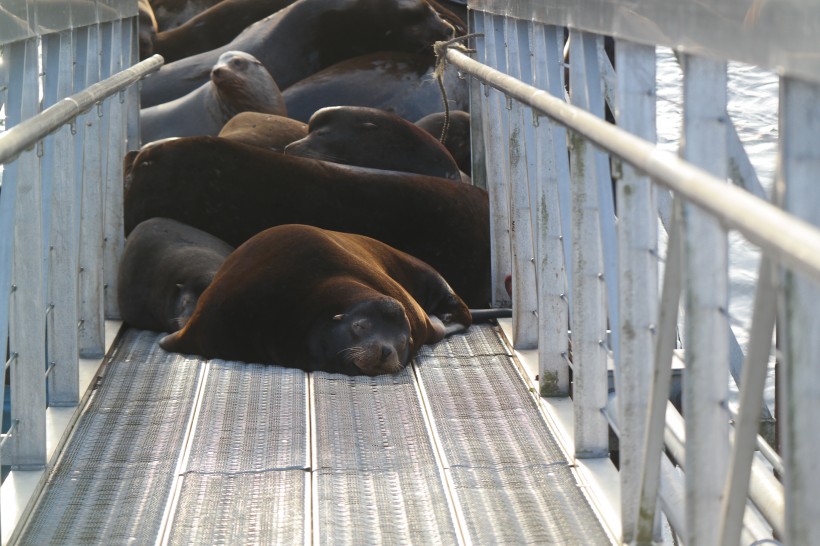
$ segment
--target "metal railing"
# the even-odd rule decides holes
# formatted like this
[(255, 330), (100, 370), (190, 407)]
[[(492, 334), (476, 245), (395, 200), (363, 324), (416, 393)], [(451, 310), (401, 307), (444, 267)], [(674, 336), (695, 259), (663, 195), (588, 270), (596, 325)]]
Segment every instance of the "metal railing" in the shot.
[[(643, 17), (657, 8), (619, 13), (618, 6), (592, 1), (550, 3), (471, 0), (470, 27), (476, 34), (474, 59), (454, 48), (447, 49), (446, 60), (471, 78), (471, 113), (473, 124), (474, 180), (490, 191), (494, 304), (509, 304), (503, 277), (513, 272), (513, 345), (518, 349), (538, 349), (541, 396), (573, 396), (575, 458), (607, 457), (610, 425), (619, 436), (620, 532), (623, 542), (649, 543), (658, 536), (657, 503), (684, 544), (735, 544), (776, 537), (790, 544), (809, 544), (820, 532), (811, 494), (820, 478), (811, 468), (820, 444), (820, 430), (811, 420), (820, 403), (813, 355), (820, 354), (816, 307), (820, 293), (820, 191), (811, 188), (820, 156), (815, 144), (820, 136), (820, 72), (800, 54), (810, 36), (771, 46), (780, 54), (781, 81), (779, 167), (774, 204), (728, 183), (730, 162), (738, 163), (739, 140), (726, 111), (726, 61), (692, 55), (694, 32), (712, 15), (699, 13), (666, 44)], [(728, 323), (728, 230), (738, 230), (762, 252), (749, 344), (742, 366), (732, 366), (741, 391), (738, 415), (731, 415), (727, 404), (730, 365), (736, 344)], [(679, 53), (684, 76), (683, 134), (679, 156), (658, 150), (655, 131), (656, 45), (686, 45)], [(775, 316), (779, 316), (785, 379), (781, 394), (787, 406), (778, 424), (785, 440), (782, 461), (756, 433), (763, 406), (763, 387), (771, 353)], [(683, 419), (668, 399), (672, 361), (678, 338), (679, 306), (685, 311)], [(710, 53), (731, 58), (746, 35), (731, 27), (735, 40), (711, 36)], [(664, 259), (659, 255), (658, 211), (671, 195), (671, 213), (662, 222), (670, 237)], [(758, 444), (783, 473), (782, 484), (754, 453)], [(604, 31), (617, 35), (612, 64), (604, 51)], [(607, 366), (615, 365), (615, 404), (609, 403)], [(820, 14), (805, 5), (806, 25), (820, 23)], [(603, 120), (607, 103), (615, 114), (615, 124)], [(623, 24), (634, 16), (646, 26)], [(764, 63), (754, 51), (746, 61)], [(611, 19), (600, 15), (610, 9), (617, 11)], [(697, 12), (703, 5), (683, 2)]]
[[(102, 357), (105, 341), (104, 320), (119, 318), (116, 297), (117, 264), (124, 245), (122, 210), (123, 188), (122, 156), (139, 145), (137, 81), (162, 66), (159, 55), (135, 65), (138, 59), (136, 3), (114, 0), (90, 3), (68, 1), (41, 11), (35, 2), (11, 3), (0, 10), (0, 104), (5, 115), (4, 132), (0, 133), (0, 162), (3, 166), (0, 193), (0, 345), (9, 349), (6, 370), (10, 372), (11, 428), (0, 440), (0, 462), (18, 470), (43, 469), (50, 463), (47, 451), (47, 408), (64, 407), (78, 409), (84, 392), (79, 379), (79, 358)], [(4, 541), (11, 530), (3, 528)]]

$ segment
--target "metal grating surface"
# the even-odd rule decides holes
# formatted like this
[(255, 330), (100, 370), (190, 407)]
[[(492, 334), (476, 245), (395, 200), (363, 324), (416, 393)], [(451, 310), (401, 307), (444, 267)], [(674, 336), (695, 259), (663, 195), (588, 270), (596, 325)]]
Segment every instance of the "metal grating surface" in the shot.
[(75, 432), (49, 478), (47, 487), (20, 539), (21, 544), (96, 544), (153, 543), (157, 535), (171, 488), (193, 401), (200, 364), (195, 360), (163, 352), (157, 344), (159, 334), (130, 330), (123, 337), (103, 379), (78, 422)]
[(518, 374), (496, 327), (481, 325), (471, 327), (468, 335), (453, 336), (432, 347), (424, 347), (415, 360), (464, 516), (467, 534), (474, 543), (607, 544), (611, 542), (576, 482), (575, 478), (531, 395)]
[(277, 366), (226, 361), (215, 359), (210, 361), (201, 407), (192, 441), (191, 453), (185, 472), (223, 473), (291, 469), (304, 469), (309, 468), (307, 417), (307, 377), (304, 371)]
[(308, 403), (307, 376), (303, 371), (275, 366), (215, 360), (209, 362), (200, 411), (191, 443), (190, 455), (185, 468), (181, 491), (170, 535), (170, 544), (288, 544), (305, 542), (306, 471), (309, 467), (307, 417)]
[(313, 503), (317, 512), (318, 542), (325, 544), (411, 544), (454, 543), (458, 541), (442, 477), (425, 423), (412, 371), (407, 369), (395, 376), (353, 377), (322, 373), (314, 374), (314, 394), (316, 433), (316, 465), (314, 476), (317, 497)]
[(305, 510), (307, 473), (303, 470), (283, 470), (281, 471), (253, 472), (233, 474), (186, 474), (183, 483), (180, 498), (168, 544), (240, 545), (245, 544), (297, 544), (305, 542)]

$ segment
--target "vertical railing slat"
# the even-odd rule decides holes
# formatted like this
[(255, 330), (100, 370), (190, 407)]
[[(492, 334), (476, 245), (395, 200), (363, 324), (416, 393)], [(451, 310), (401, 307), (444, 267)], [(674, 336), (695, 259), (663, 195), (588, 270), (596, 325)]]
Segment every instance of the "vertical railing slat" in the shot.
[[(726, 233), (715, 218), (693, 205), (686, 204), (684, 208), (685, 243), (686, 311), (685, 343), (687, 372), (683, 400), (686, 423), (687, 451), (686, 460), (687, 530), (686, 544), (717, 544), (721, 501), (729, 454), (728, 436), (729, 428), (726, 406), (728, 395), (728, 242)], [(687, 55), (682, 57), (684, 113), (681, 154), (683, 158), (723, 179), (727, 178), (727, 161), (726, 63)]]
[[(46, 403), (45, 376), (46, 317), (43, 294), (43, 250), (41, 181), (38, 145), (20, 155), (16, 162), (16, 180), (17, 186), (12, 279), (14, 286), (10, 307), (9, 348), (14, 357), (11, 364), (10, 376), (11, 386), (11, 418), (14, 429), (7, 452), (9, 458), (3, 462), (18, 468), (42, 468), (46, 461), (46, 439), (45, 416)], [(39, 111), (38, 96), (30, 91), (39, 87), (38, 38), (31, 38), (12, 46), (12, 50), (18, 47), (25, 50), (16, 60), (22, 61), (20, 74), (16, 74), (13, 65), (10, 81), (12, 86), (21, 86), (20, 120), (28, 119)]]
[[(469, 78), (470, 114), (470, 123), (471, 173), (472, 184), (487, 190), (486, 156), (482, 130), (483, 110), (486, 106), (483, 97), (483, 85), (477, 78)], [(484, 30), (484, 16), (479, 12), (470, 9), (468, 16), (470, 33), (483, 34)], [(484, 59), (483, 44), (483, 39), (477, 38), (473, 40), (477, 52), (476, 59)]]
[[(513, 346), (517, 349), (533, 349), (538, 346), (537, 296), (536, 288), (528, 158), (535, 155), (532, 142), (528, 136), (532, 127), (532, 114), (530, 109), (524, 108), (518, 101), (511, 101), (509, 117), (508, 157), (511, 188), (511, 227), (513, 285)], [(529, 56), (528, 41), (524, 42), (525, 48), (521, 49), (519, 41), (519, 25), (515, 19), (505, 18), (504, 22), (507, 57), (506, 61), (508, 74), (517, 79), (522, 80), (521, 56)]]
[[(819, 378), (820, 333), (820, 287), (796, 273), (786, 273), (784, 281), (784, 334), (780, 339), (783, 358), (782, 391), (782, 440), (785, 471), (786, 507), (786, 529), (785, 544), (812, 544), (820, 534), (820, 505), (817, 501), (820, 478), (815, 465), (820, 447), (820, 429), (817, 425), (817, 416), (820, 411), (820, 386)], [(776, 188), (786, 210), (800, 218), (815, 225), (820, 225), (820, 194), (817, 190), (817, 176), (820, 171), (820, 150), (816, 147), (820, 137), (820, 89), (817, 85), (789, 78), (780, 78), (779, 165)]]
[[(508, 177), (506, 162), (507, 153), (504, 144), (504, 126), (503, 119), (506, 115), (503, 105), (505, 100), (504, 96), (498, 91), (485, 86), (486, 98), (484, 110), (484, 139), (487, 162), (487, 182), (490, 201), (490, 228), (492, 247), (492, 305), (498, 307), (510, 306), (510, 300), (504, 285), (505, 277), (511, 273), (510, 216)], [(499, 59), (497, 43), (501, 19), (485, 12), (484, 17), (484, 45), (485, 63), (489, 66), (504, 71), (503, 55)]]
[[(599, 206), (595, 151), (590, 143), (578, 134), (572, 133), (570, 167), (572, 178), (572, 207), (571, 212), (573, 247), (572, 267), (573, 275), (572, 283), (573, 301), (571, 322), (573, 363), (574, 435), (576, 457), (582, 458), (607, 456), (608, 450), (608, 425), (602, 411), (607, 401), (607, 377), (606, 324), (601, 243), (599, 221)], [(600, 88), (597, 59), (590, 67), (588, 48), (596, 49), (594, 36), (570, 30), (570, 94), (572, 104), (586, 110), (590, 102), (588, 91), (592, 88)]]
[[(52, 307), (49, 325), (49, 363), (54, 366), (48, 378), (49, 404), (54, 406), (75, 405), (79, 399), (78, 357), (79, 353), (77, 325), (78, 315), (78, 286), (76, 273), (78, 269), (79, 235), (77, 227), (77, 189), (74, 183), (74, 171), (75, 149), (71, 126), (64, 126), (53, 135), (53, 145), (51, 156), (53, 177), (52, 214), (50, 235), (49, 302)], [(50, 52), (46, 73), (46, 80), (55, 79), (54, 102), (71, 94), (73, 89), (74, 31), (65, 31), (49, 39), (57, 39)]]
[[(619, 461), (621, 485), (622, 542), (628, 543), (634, 540), (638, 513), (642, 457), (654, 341), (654, 326), (657, 319), (658, 294), (657, 239), (658, 225), (655, 192), (650, 180), (627, 164), (618, 163), (615, 171), (620, 171), (617, 183), (619, 272), (620, 350), (616, 379), (619, 420)], [(651, 142), (656, 140), (655, 90), (656, 86), (655, 48), (618, 40), (616, 44), (617, 85), (618, 97), (616, 120), (619, 127)]]
[[(117, 297), (118, 263), (124, 247), (123, 192), (123, 158), (126, 152), (125, 111), (125, 91), (107, 99), (106, 127), (108, 136), (107, 140), (104, 188), (104, 221), (103, 234), (104, 248), (103, 265), (104, 285), (104, 314), (107, 319), (119, 319), (120, 315)], [(109, 62), (109, 73), (114, 74), (129, 66), (122, 48), (123, 21), (109, 23), (112, 31), (111, 50), (111, 58)]]
[[(568, 186), (569, 167), (566, 149), (566, 129), (545, 116), (537, 116), (535, 132), (537, 160), (537, 220), (536, 224), (539, 339), (539, 391), (541, 396), (566, 396), (569, 390), (568, 343), (568, 304), (566, 296), (566, 279), (562, 241), (561, 217), (569, 211), (561, 211), (559, 203), (559, 178), (564, 177)], [(532, 67), (534, 85), (542, 89), (552, 89), (551, 80), (559, 77), (556, 72), (562, 69), (554, 57), (554, 66), (549, 67), (548, 42), (552, 41), (552, 49), (556, 50), (556, 27), (531, 23), (530, 37), (533, 63)]]
[[(102, 129), (101, 109), (99, 105), (78, 118), (84, 126), (82, 174), (82, 196), (80, 234), (82, 243), (80, 247), (80, 348), (82, 356), (93, 357), (102, 355), (104, 347), (104, 324), (102, 262), (102, 215), (98, 213), (103, 207), (102, 182), (103, 169), (102, 156), (102, 147), (104, 143)], [(82, 88), (100, 80), (100, 59), (99, 48), (100, 40), (99, 25), (93, 25), (88, 28), (87, 40), (85, 80)]]

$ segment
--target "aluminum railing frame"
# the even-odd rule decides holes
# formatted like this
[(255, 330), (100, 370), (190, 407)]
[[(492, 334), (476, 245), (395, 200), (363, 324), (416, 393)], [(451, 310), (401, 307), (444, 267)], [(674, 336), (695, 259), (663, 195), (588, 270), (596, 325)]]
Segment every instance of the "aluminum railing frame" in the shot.
[[(694, 136), (714, 133), (714, 129), (703, 128), (711, 124), (723, 125), (724, 137), (718, 136), (716, 141), (723, 144), (704, 151), (707, 169), (701, 169), (673, 155), (657, 150), (654, 145), (654, 138), (647, 142), (602, 121), (598, 117), (571, 107), (562, 100), (543, 90), (549, 87), (543, 79), (539, 83), (540, 89), (517, 82), (507, 74), (513, 75), (516, 68), (510, 68), (515, 56), (507, 54), (504, 70), (494, 70), (475, 61), (451, 48), (447, 53), (447, 60), (463, 74), (470, 75), (485, 84), (484, 93), (473, 93), (474, 98), (498, 98), (473, 103), (482, 109), (484, 124), (484, 148), (488, 150), (497, 145), (489, 131), (490, 127), (503, 125), (492, 115), (493, 101), (500, 106), (504, 101), (502, 90), (507, 94), (508, 109), (512, 111), (511, 99), (533, 108), (533, 119), (541, 121), (540, 115), (544, 115), (566, 127), (571, 127), (574, 133), (593, 143), (597, 148), (604, 149), (623, 162), (618, 164), (619, 189), (623, 186), (625, 177), (622, 171), (627, 168), (627, 163), (632, 165), (639, 177), (650, 178), (661, 187), (669, 190), (685, 199), (687, 208), (715, 219), (714, 228), (719, 240), (726, 237), (718, 235), (728, 230), (738, 230), (752, 242), (760, 247), (766, 258), (794, 272), (796, 282), (806, 282), (815, 287), (820, 279), (820, 231), (813, 225), (739, 189), (725, 184), (725, 177), (732, 173), (733, 180), (748, 182), (748, 186), (759, 196), (763, 195), (752, 169), (748, 168), (748, 161), (733, 162), (741, 167), (728, 174), (727, 167), (730, 161), (725, 150), (738, 149), (739, 139), (731, 123), (726, 124), (725, 99), (717, 100), (718, 108), (704, 114), (704, 122), (697, 122), (694, 113), (695, 105), (689, 107), (689, 125), (696, 128), (700, 124), (701, 128), (690, 136), (690, 140), (696, 140)], [(690, 540), (702, 540), (718, 543), (718, 533), (728, 536), (740, 536), (739, 517), (737, 507), (729, 516), (730, 506), (738, 506), (738, 493), (733, 493), (730, 498), (724, 495), (724, 490), (744, 490), (742, 484), (749, 471), (748, 454), (744, 455), (742, 466), (736, 474), (724, 479), (725, 473), (721, 469), (727, 466), (730, 455), (730, 448), (728, 430), (728, 413), (725, 407), (725, 396), (721, 390), (710, 393), (705, 390), (691, 393), (692, 398), (689, 403), (692, 407), (708, 408), (703, 420), (717, 426), (710, 439), (703, 438), (692, 440), (718, 449), (714, 454), (726, 462), (706, 472), (712, 477), (693, 480), (686, 487), (688, 497), (702, 499), (704, 482), (708, 482), (712, 492), (708, 495), (709, 521), (689, 515), (685, 537)], [(511, 41), (510, 34), (499, 33), (498, 28), (515, 28), (520, 35), (520, 21), (517, 26), (505, 21), (503, 17), (477, 11), (471, 11), (473, 31), (484, 31), (485, 39), (476, 39), (476, 47), (479, 58), (484, 57), (485, 63), (498, 65), (497, 59), (502, 54), (498, 44), (504, 40)], [(726, 319), (725, 287), (718, 286), (717, 299), (713, 299), (704, 308), (726, 327), (714, 326), (702, 329), (704, 333), (693, 333), (696, 339), (703, 338), (702, 346), (712, 348), (721, 344), (724, 348), (719, 353), (723, 362), (718, 372), (722, 375), (728, 361), (729, 350), (726, 337), (716, 333), (728, 331)], [(505, 168), (497, 172), (498, 179), (492, 174), (494, 169), (506, 165), (510, 159), (502, 146), (496, 157), (487, 153), (487, 183), (491, 198), (500, 193), (503, 199), (509, 190), (504, 190)], [(725, 68), (719, 63), (710, 65), (697, 57), (686, 56), (684, 62), (686, 66), (703, 66), (704, 76), (700, 81), (710, 84), (716, 92), (725, 94), (725, 86), (718, 75), (722, 72), (725, 79)], [(794, 518), (793, 522), (783, 527), (783, 512), (763, 506), (759, 507), (779, 532), (792, 533), (802, 533), (801, 526), (813, 518), (802, 515)], [(505, 238), (498, 235), (505, 233), (505, 227), (499, 220), (509, 208), (509, 204), (492, 205), (495, 239), (505, 245)], [(750, 427), (747, 423), (736, 436), (733, 460), (740, 456), (741, 446), (749, 446), (749, 434), (754, 445), (757, 436), (756, 431), (749, 432)], [(742, 385), (741, 397), (756, 399), (763, 397), (759, 377), (748, 386)], [(650, 513), (641, 512), (643, 516), (640, 521), (650, 523), (654, 521), (653, 513), (659, 485), (656, 481), (654, 486), (650, 486), (646, 498), (652, 498)], [(623, 515), (624, 539), (628, 541), (635, 539), (637, 535), (632, 534), (637, 515), (630, 516)], [(530, 34), (538, 37), (540, 27), (549, 29), (555, 27), (530, 22)], [(656, 434), (651, 435), (646, 444), (653, 452), (660, 449)], [(622, 47), (627, 50), (643, 47), (619, 39), (617, 50)], [(690, 236), (689, 255), (700, 240), (694, 231)], [(550, 298), (554, 297), (552, 288), (541, 283), (539, 278), (539, 287)], [(808, 115), (808, 132), (817, 131), (815, 119)], [(725, 242), (706, 259), (714, 261), (715, 251), (720, 255), (725, 253)], [(816, 93), (816, 85), (798, 81), (808, 88), (803, 93)], [(545, 53), (543, 47), (539, 47), (536, 55), (529, 52), (536, 66), (538, 57)], [(680, 296), (668, 296), (667, 306), (676, 306)], [(654, 526), (650, 525), (649, 535), (641, 534), (639, 541), (651, 540)], [(757, 357), (750, 354), (750, 360), (760, 360), (760, 354), (766, 353), (765, 349), (755, 349)], [(755, 369), (754, 374), (766, 373), (758, 368), (762, 365), (758, 362), (747, 366)], [(688, 311), (696, 314), (699, 306), (691, 301)], [(691, 218), (687, 224), (700, 227), (702, 221)], [(690, 461), (690, 465), (705, 467), (710, 463)], [(575, 347), (577, 340), (573, 339), (575, 361), (581, 361)], [(705, 386), (714, 380), (714, 376), (708, 375), (703, 381)], [(717, 260), (718, 264), (723, 264), (721, 276), (725, 277), (725, 260)], [(654, 87), (647, 92), (654, 106)], [(674, 348), (674, 321), (671, 335), (670, 347)], [(622, 508), (625, 514), (630, 505), (625, 499)], [(803, 149), (804, 156), (813, 157), (817, 155)], [(516, 134), (512, 127), (502, 134)], [(535, 260), (544, 260), (543, 253), (538, 253)], [(573, 334), (577, 334), (576, 322), (572, 322)], [(656, 324), (648, 324), (646, 330), (654, 330)], [(702, 292), (700, 288), (688, 286), (687, 291), (697, 290)], [(503, 266), (494, 255), (499, 271)], [(757, 327), (754, 332), (765, 331), (765, 327)], [(692, 431), (686, 436), (697, 437), (697, 433)], [(765, 500), (757, 499), (756, 503), (768, 504)], [(649, 254), (654, 249), (650, 247), (643, 251)], [(801, 216), (811, 218), (808, 210)], [(714, 361), (714, 356), (707, 351), (708, 358)], [(579, 370), (576, 363), (575, 376), (577, 380)], [(575, 389), (575, 397), (584, 396)], [(582, 83), (573, 88), (577, 89), (584, 88)], [(708, 458), (703, 460), (714, 462), (714, 457)], [(619, 56), (619, 66), (625, 65)], [(517, 252), (513, 241), (513, 256)], [(744, 538), (754, 536), (744, 532)], [(539, 238), (543, 227), (538, 226)], [(654, 114), (650, 122), (654, 127)], [(692, 364), (697, 369), (703, 365)], [(493, 33), (487, 32), (490, 28), (495, 29)], [(520, 231), (521, 227), (517, 222), (516, 228)], [(567, 209), (559, 206), (562, 213)], [(494, 277), (494, 284), (500, 280)], [(736, 352), (737, 347), (732, 347), (732, 351)], [(697, 475), (696, 469), (690, 474)], [(632, 72), (625, 77), (633, 77)], [(574, 433), (578, 438), (578, 428)], [(619, 218), (622, 225), (625, 219)], [(744, 491), (741, 499), (747, 496)], [(690, 84), (696, 83), (694, 77)], [(500, 138), (503, 143), (508, 139)], [(510, 214), (516, 214), (514, 208)], [(562, 223), (566, 219), (562, 214)], [(712, 336), (711, 340), (703, 336)], [(500, 110), (496, 105), (495, 112)], [(801, 173), (808, 170), (804, 167)], [(503, 209), (496, 214), (498, 208)], [(660, 389), (664, 393), (669, 390)], [(758, 410), (755, 420), (760, 414)], [(520, 36), (515, 39), (520, 42)], [(792, 505), (793, 509), (800, 510)]]
[[(0, 70), (0, 102), (6, 109), (5, 131), (0, 134), (0, 164), (4, 165), (0, 210), (0, 279), (0, 343), (9, 341), (13, 430), (3, 437), (0, 460), (18, 470), (40, 470), (49, 464), (46, 427), (47, 407), (68, 407), (77, 415), (82, 399), (78, 365), (81, 357), (100, 357), (104, 351), (104, 318), (119, 318), (116, 302), (116, 269), (124, 243), (122, 208), (122, 156), (139, 145), (138, 94), (135, 83), (161, 66), (163, 58), (156, 56), (137, 65), (137, 26), (135, 5), (111, 0), (108, 11), (101, 2), (94, 13), (76, 13), (61, 20), (49, 29), (37, 25), (36, 16), (15, 42), (9, 33), (3, 36)], [(80, 3), (67, 2), (66, 12), (85, 7)], [(2, 19), (0, 29), (10, 22)]]

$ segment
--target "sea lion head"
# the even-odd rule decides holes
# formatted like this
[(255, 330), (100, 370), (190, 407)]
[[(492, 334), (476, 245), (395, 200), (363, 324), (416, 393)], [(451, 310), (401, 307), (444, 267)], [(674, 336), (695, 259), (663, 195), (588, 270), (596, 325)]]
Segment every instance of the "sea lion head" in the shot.
[(344, 313), (322, 318), (314, 328), (309, 338), (310, 357), (318, 369), (355, 375), (374, 375), (399, 372), (407, 365), (414, 342), (411, 335), (410, 325), (403, 306), (393, 298), (385, 297), (357, 302), (349, 307)]
[(227, 51), (220, 56), (210, 73), (210, 78), (220, 102), (220, 107), (226, 121), (241, 112), (249, 111), (287, 116), (285, 103), (280, 90), (269, 72), (257, 58), (250, 54), (240, 51)]
[(408, 43), (418, 43), (426, 48), (431, 47), (436, 41), (449, 40), (455, 36), (456, 29), (437, 12), (432, 5), (425, 0), (397, 0), (398, 16), (393, 20), (401, 22), (401, 26), (387, 32), (395, 32), (395, 38), (399, 38)]

